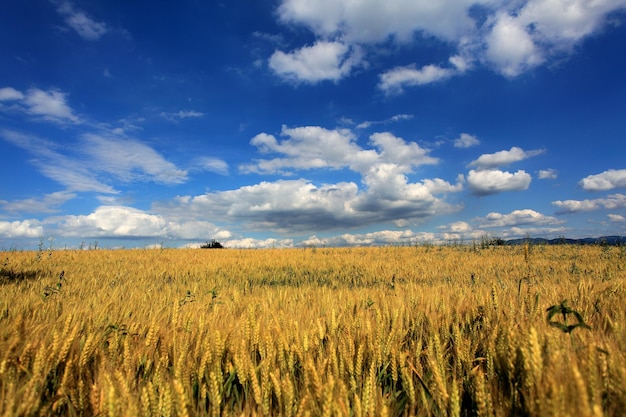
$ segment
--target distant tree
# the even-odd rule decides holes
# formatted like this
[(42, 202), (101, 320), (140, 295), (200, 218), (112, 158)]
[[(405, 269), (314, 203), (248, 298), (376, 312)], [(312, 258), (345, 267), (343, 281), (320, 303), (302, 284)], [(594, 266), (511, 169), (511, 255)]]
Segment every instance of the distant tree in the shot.
[(214, 239), (213, 238), (210, 242), (206, 242), (206, 243), (200, 246), (200, 248), (205, 249), (223, 249), (224, 247), (221, 243)]

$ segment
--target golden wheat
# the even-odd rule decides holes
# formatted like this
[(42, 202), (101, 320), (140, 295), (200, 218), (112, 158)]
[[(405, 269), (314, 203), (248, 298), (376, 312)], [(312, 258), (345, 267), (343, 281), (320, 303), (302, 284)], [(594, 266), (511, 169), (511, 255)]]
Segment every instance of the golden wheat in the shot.
[[(246, 415), (407, 415), (622, 415), (626, 410), (626, 251), (622, 248), (587, 246), (524, 246), (518, 247), (406, 247), (264, 250), (181, 250), (57, 251), (39, 260), (33, 252), (2, 253), (10, 261), (0, 273), (0, 415), (14, 415)], [(546, 309), (551, 306), (569, 314), (555, 314), (548, 323)], [(579, 315), (590, 329), (578, 325), (571, 311)], [(56, 287), (63, 270), (63, 287)], [(45, 296), (45, 287), (57, 289)]]

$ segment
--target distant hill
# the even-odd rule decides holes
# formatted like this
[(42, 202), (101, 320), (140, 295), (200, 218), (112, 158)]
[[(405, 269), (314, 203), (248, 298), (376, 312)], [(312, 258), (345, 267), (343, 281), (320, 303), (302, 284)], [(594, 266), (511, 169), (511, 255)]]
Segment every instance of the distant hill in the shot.
[(617, 246), (626, 245), (626, 236), (604, 236), (596, 238), (584, 238), (580, 239), (558, 238), (553, 239), (533, 238), (528, 238), (514, 239), (505, 241), (505, 245), (518, 245), (527, 243), (534, 244), (550, 245), (567, 244), (594, 245), (604, 245)]

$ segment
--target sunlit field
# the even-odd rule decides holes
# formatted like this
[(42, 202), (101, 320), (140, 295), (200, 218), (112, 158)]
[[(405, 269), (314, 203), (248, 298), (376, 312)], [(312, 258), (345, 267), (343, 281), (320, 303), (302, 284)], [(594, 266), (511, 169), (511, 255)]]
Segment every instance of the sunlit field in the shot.
[(192, 416), (196, 415), (425, 416), (581, 416), (624, 415), (626, 411), (626, 248), (596, 246), (475, 246), (471, 245), (326, 249), (224, 250), (187, 249), (0, 252), (0, 415), (27, 415)]

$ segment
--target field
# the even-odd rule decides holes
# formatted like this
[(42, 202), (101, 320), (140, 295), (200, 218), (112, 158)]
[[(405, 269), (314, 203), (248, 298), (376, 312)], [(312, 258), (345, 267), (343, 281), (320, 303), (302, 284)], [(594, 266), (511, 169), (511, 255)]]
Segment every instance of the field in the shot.
[(181, 249), (0, 252), (0, 415), (219, 416), (241, 415), (322, 416), (513, 416), (598, 416), (626, 415), (626, 250), (622, 247), (584, 246), (474, 246), (470, 245), (326, 249), (226, 250)]

